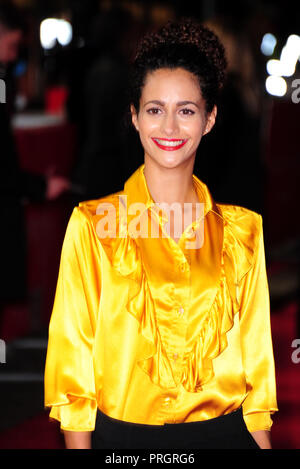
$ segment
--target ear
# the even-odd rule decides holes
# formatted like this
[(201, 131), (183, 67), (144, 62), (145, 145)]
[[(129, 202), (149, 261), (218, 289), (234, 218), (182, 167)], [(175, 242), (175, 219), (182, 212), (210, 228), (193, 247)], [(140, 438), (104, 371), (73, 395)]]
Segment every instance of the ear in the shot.
[(217, 112), (217, 107), (215, 104), (212, 110), (208, 115), (205, 129), (203, 135), (204, 135), (210, 132), (214, 125), (216, 120)]
[(131, 117), (132, 123), (136, 130), (139, 131), (138, 120), (137, 113), (134, 105), (132, 104), (130, 105)]

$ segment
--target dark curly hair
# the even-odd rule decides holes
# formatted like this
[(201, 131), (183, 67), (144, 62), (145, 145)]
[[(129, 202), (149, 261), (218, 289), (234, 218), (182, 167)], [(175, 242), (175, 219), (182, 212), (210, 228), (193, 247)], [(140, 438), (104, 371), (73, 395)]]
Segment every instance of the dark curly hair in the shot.
[(159, 31), (147, 33), (142, 39), (139, 44), (131, 67), (130, 94), (130, 100), (138, 113), (140, 99), (147, 74), (162, 68), (166, 68), (175, 69), (180, 67), (194, 74), (197, 78), (200, 85), (201, 92), (206, 104), (206, 111), (211, 112), (217, 101), (225, 80), (227, 63), (225, 55), (225, 51), (217, 36), (210, 30), (192, 18), (184, 18), (176, 22), (169, 22), (163, 27)]

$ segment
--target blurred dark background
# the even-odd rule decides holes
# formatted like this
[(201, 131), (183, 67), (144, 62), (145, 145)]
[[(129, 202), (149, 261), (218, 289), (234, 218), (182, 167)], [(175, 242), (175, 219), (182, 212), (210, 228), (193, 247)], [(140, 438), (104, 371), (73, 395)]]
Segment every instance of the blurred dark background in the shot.
[(190, 2), (63, 0), (16, 0), (0, 2), (0, 146), (1, 164), (0, 187), (2, 216), (1, 234), (0, 349), (0, 448), (63, 448), (63, 440), (56, 422), (49, 422), (43, 403), (43, 377), (48, 325), (54, 298), (61, 248), (67, 222), (73, 208), (79, 201), (102, 196), (122, 189), (124, 181), (143, 161), (143, 153), (136, 134), (128, 124), (128, 68), (137, 40), (148, 29), (158, 28), (168, 20), (191, 15), (213, 29), (224, 43), (229, 63), (228, 79), (219, 103), (217, 123), (212, 132), (201, 141), (194, 173), (207, 184), (216, 201), (241, 205), (263, 215), (266, 257), (271, 301), (271, 315), (277, 378), (279, 413), (274, 417), (273, 446), (279, 449), (300, 449), (300, 349), (300, 315), (299, 311), (300, 259), (299, 185), (300, 153), (298, 139), (300, 128), (300, 46), (299, 7), (280, 0), (222, 1), (218, 0)]

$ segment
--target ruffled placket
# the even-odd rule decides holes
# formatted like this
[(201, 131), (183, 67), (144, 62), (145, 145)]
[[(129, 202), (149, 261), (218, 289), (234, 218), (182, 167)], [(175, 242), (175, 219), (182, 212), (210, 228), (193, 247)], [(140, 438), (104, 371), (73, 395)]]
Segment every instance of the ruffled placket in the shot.
[[(164, 352), (161, 339), (157, 325), (155, 315), (155, 308), (145, 270), (143, 264), (141, 253), (135, 239), (128, 228), (132, 219), (129, 214), (125, 224), (119, 209), (122, 205), (116, 196), (107, 203), (113, 204), (115, 208), (114, 213), (116, 216), (116, 224), (112, 233), (107, 232), (108, 236), (98, 236), (102, 246), (113, 269), (121, 276), (127, 278), (130, 282), (129, 295), (126, 307), (128, 313), (132, 315), (139, 323), (139, 330), (144, 340), (141, 343), (140, 350), (137, 351), (137, 363), (144, 372), (148, 374), (152, 382), (163, 388), (175, 387), (174, 381), (172, 377), (172, 369), (169, 360)], [(97, 226), (103, 215), (95, 214), (92, 218), (95, 231), (98, 232)]]
[(195, 342), (191, 352), (186, 357), (185, 363), (185, 368), (183, 372), (182, 384), (187, 391), (192, 392), (201, 392), (204, 385), (214, 377), (213, 360), (219, 356), (228, 346), (227, 334), (232, 328), (234, 324), (234, 317), (239, 311), (240, 307), (238, 298), (239, 296), (239, 289), (242, 279), (252, 266), (253, 248), (248, 239), (248, 233), (239, 233), (239, 227), (223, 213), (223, 243), (221, 259), (221, 273), (219, 283), (214, 300), (201, 325), (199, 332), (198, 338)]

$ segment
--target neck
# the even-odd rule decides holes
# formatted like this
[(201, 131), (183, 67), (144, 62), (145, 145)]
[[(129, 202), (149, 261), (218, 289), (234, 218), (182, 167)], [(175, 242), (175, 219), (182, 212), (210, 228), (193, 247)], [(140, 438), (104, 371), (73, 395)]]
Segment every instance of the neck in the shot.
[(188, 163), (175, 168), (163, 168), (148, 158), (145, 159), (144, 173), (149, 191), (154, 202), (171, 204), (175, 202), (182, 205), (185, 203), (195, 203), (199, 202), (198, 197), (193, 182), (193, 173), (194, 161)]

